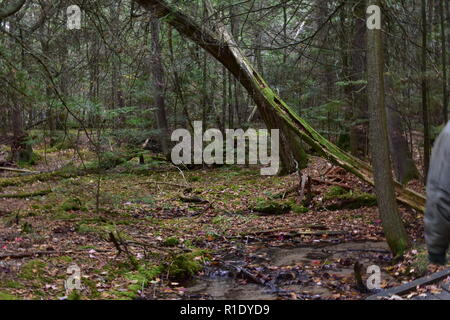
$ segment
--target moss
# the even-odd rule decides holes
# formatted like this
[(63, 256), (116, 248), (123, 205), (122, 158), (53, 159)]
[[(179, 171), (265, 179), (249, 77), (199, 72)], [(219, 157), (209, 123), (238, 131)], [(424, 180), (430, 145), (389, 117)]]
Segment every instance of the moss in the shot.
[(163, 272), (164, 268), (160, 266), (156, 266), (140, 265), (136, 271), (129, 272), (125, 274), (125, 277), (133, 283), (128, 286), (128, 291), (124, 292), (117, 292), (117, 295), (127, 298), (132, 299), (136, 297), (141, 289), (146, 287), (153, 280)]
[(97, 289), (96, 282), (90, 279), (86, 278), (85, 277), (82, 281), (82, 282), (88, 290), (89, 292), (85, 295), (88, 295), (90, 299), (95, 299), (100, 297), (100, 293)]
[(187, 180), (190, 182), (199, 182), (201, 179), (201, 177), (197, 176), (191, 176), (190, 178), (189, 176)]
[(294, 205), (291, 206), (292, 211), (297, 214), (301, 214), (306, 213), (310, 210), (309, 209), (303, 206), (294, 204)]
[(24, 233), (32, 233), (33, 231), (33, 227), (29, 222), (25, 222), (22, 226), (21, 228), (21, 232)]
[(44, 190), (33, 192), (24, 193), (10, 194), (4, 194), (0, 195), (0, 198), (15, 198), (19, 199), (35, 197), (47, 195), (53, 191), (49, 189), (50, 190)]
[(4, 280), (6, 281), (1, 281), (0, 284), (1, 287), (15, 289), (20, 289), (24, 288), (24, 285), (22, 283), (12, 280)]
[[(31, 184), (37, 181), (41, 181), (42, 182), (61, 179), (65, 179), (87, 175), (91, 173), (96, 173), (99, 166), (96, 161), (86, 164), (86, 169), (83, 167), (76, 167), (72, 164), (69, 164), (57, 171), (25, 176), (6, 178), (0, 178), (0, 187), (17, 186), (28, 184)], [(115, 166), (113, 165), (121, 161), (125, 161), (133, 156), (131, 155), (123, 159), (106, 163), (101, 163), (100, 166), (103, 169), (107, 169), (111, 168), (110, 165)]]
[(165, 239), (163, 243), (164, 246), (169, 247), (173, 247), (179, 245), (180, 243), (179, 239), (175, 237), (172, 237)]
[(73, 262), (73, 258), (69, 256), (58, 256), (60, 257), (55, 257), (51, 258), (51, 261), (56, 262), (64, 263), (67, 264)]
[(357, 209), (363, 207), (372, 207), (377, 205), (377, 200), (375, 195), (371, 194), (358, 192), (348, 191), (338, 186), (331, 188), (329, 192), (324, 196), (324, 200), (341, 200), (336, 203), (331, 204), (326, 207), (330, 210), (349, 209)]
[(427, 250), (425, 246), (418, 248), (416, 248), (417, 253), (412, 260), (412, 263), (409, 272), (410, 274), (413, 273), (420, 277), (425, 275), (427, 271), (429, 263)]
[(191, 253), (181, 254), (175, 256), (172, 260), (166, 267), (164, 271), (167, 271), (170, 277), (176, 279), (181, 280), (192, 277), (195, 274), (203, 269), (201, 262), (204, 252), (200, 250), (199, 251), (195, 251)]
[(214, 217), (211, 221), (212, 223), (218, 225), (223, 225), (229, 222), (230, 219), (231, 218), (223, 215), (222, 215)]
[(116, 167), (117, 166), (126, 162), (127, 162), (127, 157), (125, 156), (121, 153), (109, 152), (105, 152), (107, 153), (102, 154), (101, 160), (98, 164), (94, 164), (93, 163), (94, 167), (98, 167), (105, 170)]
[(83, 246), (79, 246), (78, 249), (79, 250), (88, 250), (92, 249), (96, 250), (97, 248), (96, 246), (90, 245), (81, 245)]
[(62, 203), (60, 207), (61, 209), (62, 210), (67, 212), (68, 211), (76, 211), (81, 210), (82, 206), (82, 203), (80, 199), (78, 198), (69, 198)]
[(36, 165), (42, 158), (40, 155), (34, 152), (31, 151), (33, 150), (28, 150), (28, 151), (24, 153), (20, 153), (19, 157), (20, 157), (18, 164), (21, 167), (30, 167)]
[(154, 205), (155, 203), (155, 201), (154, 197), (148, 196), (143, 197), (135, 198), (132, 202), (137, 204), (141, 204)]
[(345, 189), (339, 186), (332, 186), (325, 196), (324, 197), (325, 200), (334, 199), (339, 197), (348, 193), (349, 192)]
[(8, 293), (7, 293), (0, 291), (0, 300), (17, 300), (19, 299), (15, 296)]
[(291, 204), (286, 202), (271, 200), (258, 200), (256, 204), (251, 208), (254, 211), (266, 214), (283, 214), (289, 212), (291, 209)]
[(68, 298), (68, 300), (81, 300), (82, 298), (82, 297), (81, 293), (77, 290), (72, 290), (69, 295)]
[[(76, 232), (77, 232), (81, 234), (93, 234), (98, 236), (103, 239), (109, 239), (109, 233), (114, 231), (115, 233), (116, 229), (114, 225), (107, 224), (101, 225), (93, 225), (91, 224), (79, 223), (76, 228)], [(120, 236), (123, 239), (131, 239), (128, 235), (121, 233)]]
[(46, 263), (40, 260), (32, 260), (24, 264), (21, 268), (20, 267), (19, 278), (29, 280), (44, 280), (44, 269), (47, 265)]

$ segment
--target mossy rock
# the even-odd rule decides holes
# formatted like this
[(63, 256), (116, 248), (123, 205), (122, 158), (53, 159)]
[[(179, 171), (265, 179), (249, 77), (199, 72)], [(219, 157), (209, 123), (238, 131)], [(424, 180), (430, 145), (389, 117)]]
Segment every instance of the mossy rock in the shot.
[(203, 255), (203, 251), (198, 251), (190, 253), (176, 255), (168, 264), (165, 271), (169, 274), (172, 278), (180, 280), (186, 279), (191, 277), (203, 269), (202, 263), (201, 263), (199, 258)]
[(292, 210), (291, 209), (291, 204), (286, 202), (271, 200), (260, 200), (250, 209), (253, 211), (265, 214), (274, 215), (278, 215), (287, 213)]

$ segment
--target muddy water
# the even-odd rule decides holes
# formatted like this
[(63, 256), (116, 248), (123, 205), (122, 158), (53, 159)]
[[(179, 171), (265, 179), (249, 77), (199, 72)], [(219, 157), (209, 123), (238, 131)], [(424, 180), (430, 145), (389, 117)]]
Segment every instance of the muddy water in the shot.
[[(333, 245), (323, 245), (288, 248), (270, 247), (262, 248), (249, 257), (253, 266), (264, 274), (270, 274), (272, 286), (252, 283), (228, 268), (230, 265), (243, 267), (246, 262), (235, 260), (226, 260), (224, 265), (229, 265), (227, 268), (207, 268), (204, 275), (195, 279), (187, 285), (186, 297), (193, 299), (236, 300), (257, 300), (278, 299), (293, 295), (316, 299), (330, 299), (335, 292), (323, 285), (320, 279), (331, 276), (337, 279), (348, 279), (353, 277), (353, 266), (356, 260), (366, 266), (380, 263), (379, 258), (389, 260), (388, 245), (383, 242), (366, 242), (362, 243), (345, 243)], [(325, 269), (322, 274), (313, 275), (302, 268), (291, 268), (297, 265), (306, 266), (319, 263), (325, 264), (337, 261), (347, 262), (339, 265), (334, 264), (329, 269)], [(386, 281), (392, 280), (389, 275), (382, 273), (382, 279)]]

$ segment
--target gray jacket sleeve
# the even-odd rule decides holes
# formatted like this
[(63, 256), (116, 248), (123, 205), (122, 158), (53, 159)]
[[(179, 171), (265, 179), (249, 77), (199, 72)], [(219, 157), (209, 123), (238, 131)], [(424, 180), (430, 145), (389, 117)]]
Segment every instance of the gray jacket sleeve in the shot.
[(431, 254), (440, 255), (444, 255), (449, 247), (450, 237), (450, 122), (438, 138), (433, 149), (427, 183), (427, 199), (425, 215), (425, 237), (428, 250)]

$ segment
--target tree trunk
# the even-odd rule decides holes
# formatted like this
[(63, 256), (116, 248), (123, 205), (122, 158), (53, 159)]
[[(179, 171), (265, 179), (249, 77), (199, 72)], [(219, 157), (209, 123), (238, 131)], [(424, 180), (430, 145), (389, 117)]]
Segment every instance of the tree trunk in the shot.
[(446, 38), (445, 19), (444, 4), (444, 0), (438, 0), (439, 2), (440, 23), (441, 39), (442, 60), (442, 64), (443, 82), (442, 81), (443, 89), (443, 115), (445, 125), (448, 121), (448, 92), (447, 83), (448, 79), (447, 70), (447, 47)]
[(428, 108), (428, 84), (426, 70), (427, 72), (427, 19), (426, 4), (426, 0), (421, 0), (422, 26), (422, 38), (421, 61), (421, 79), (422, 101), (422, 113), (424, 132), (424, 148), (423, 152), (424, 156), (424, 183), (426, 184), (430, 161), (431, 148), (430, 137), (429, 111)]
[(169, 155), (168, 130), (168, 124), (166, 114), (165, 97), (164, 99), (165, 88), (164, 71), (162, 63), (162, 56), (160, 44), (160, 22), (158, 17), (154, 17), (151, 22), (152, 46), (152, 70), (154, 81), (154, 94), (157, 107), (156, 116), (158, 129), (160, 130), (160, 138), (162, 149), (164, 155)]
[[(409, 246), (409, 239), (398, 211), (395, 195), (391, 170), (389, 151), (388, 133), (386, 121), (384, 82), (384, 54), (382, 40), (382, 31), (377, 29), (368, 30), (367, 45), (368, 89), (368, 96), (370, 120), (370, 141), (372, 161), (374, 172), (374, 182), (378, 205), (383, 227), (384, 233), (391, 250), (395, 256), (401, 255)], [(374, 4), (380, 6), (380, 0), (368, 0), (368, 5)]]
[[(12, 130), (14, 139), (11, 145), (11, 158), (13, 162), (17, 162), (21, 161), (26, 162), (30, 162), (33, 152), (31, 145), (27, 143), (27, 134), (24, 129), (23, 112), (23, 102), (20, 96), (15, 92), (9, 92), (9, 99), (11, 107), (11, 113), (10, 111)], [(17, 26), (17, 22), (14, 18), (10, 20), (10, 27), (9, 31), (13, 34), (18, 30)], [(16, 48), (16, 42), (10, 39), (9, 45), (13, 53)], [(17, 65), (23, 68), (24, 66), (23, 54), (20, 61), (17, 61)], [(17, 76), (14, 72), (10, 72), (9, 78), (16, 80)]]
[(364, 45), (366, 41), (366, 32), (365, 13), (366, 9), (364, 1), (355, 0), (350, 3), (354, 9), (353, 14), (355, 20), (353, 37), (351, 41), (351, 61), (350, 80), (352, 84), (350, 86), (352, 109), (352, 124), (350, 130), (350, 150), (353, 155), (358, 156), (365, 156), (367, 151), (366, 145), (367, 135), (367, 122), (368, 118), (367, 101), (367, 93), (365, 89), (365, 84), (357, 84), (357, 82), (363, 80), (366, 67), (366, 51)]
[(400, 183), (405, 184), (411, 180), (419, 178), (419, 172), (411, 156), (411, 153), (409, 149), (408, 143), (403, 133), (402, 126), (402, 122), (392, 97), (394, 93), (392, 90), (392, 82), (389, 76), (385, 76), (385, 88), (387, 92), (386, 103), (387, 120), (388, 124), (389, 140), (390, 151), (395, 175), (396, 178)]
[[(278, 96), (274, 92), (250, 64), (230, 38), (229, 33), (219, 32), (198, 25), (192, 19), (170, 6), (164, 0), (134, 0), (149, 10), (156, 10), (157, 15), (161, 17), (168, 15), (172, 18), (165, 20), (182, 34), (199, 44), (226, 67), (241, 83), (246, 89), (257, 105), (264, 121), (269, 128), (281, 128), (282, 132), (289, 132), (289, 130), (313, 148), (323, 157), (357, 176), (370, 184), (374, 184), (372, 169), (370, 165), (352, 156), (324, 138), (305, 121), (301, 118)], [(411, 207), (423, 212), (425, 201), (424, 196), (404, 187), (399, 183), (395, 183), (398, 194), (397, 200)], [(280, 146), (285, 148), (280, 148), (282, 152), (289, 151), (289, 145), (284, 145), (285, 141), (281, 141)]]

